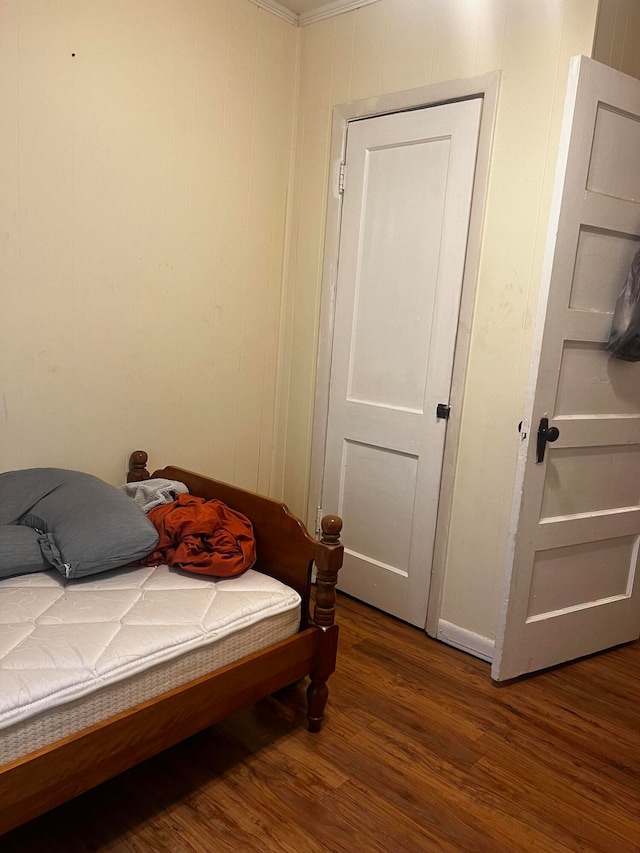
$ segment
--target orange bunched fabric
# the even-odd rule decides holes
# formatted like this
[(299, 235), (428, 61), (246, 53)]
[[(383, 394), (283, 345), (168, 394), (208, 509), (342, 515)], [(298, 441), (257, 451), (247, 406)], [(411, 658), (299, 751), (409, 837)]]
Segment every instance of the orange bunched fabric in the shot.
[(145, 565), (153, 566), (163, 563), (181, 568), (187, 571), (220, 577), (230, 577), (239, 575), (254, 564), (256, 559), (255, 540), (251, 523), (245, 516), (231, 509), (221, 501), (204, 499), (186, 494), (179, 496), (177, 501), (154, 508), (149, 512), (148, 517), (156, 527), (160, 537), (156, 550), (141, 561)]

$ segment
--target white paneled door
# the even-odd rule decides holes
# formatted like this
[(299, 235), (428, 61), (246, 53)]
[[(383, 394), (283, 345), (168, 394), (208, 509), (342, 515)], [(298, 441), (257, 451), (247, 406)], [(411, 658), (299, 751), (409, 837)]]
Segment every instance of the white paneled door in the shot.
[(492, 675), (501, 681), (635, 639), (640, 635), (640, 583), (637, 576), (640, 533), (640, 365), (617, 360), (605, 352), (616, 300), (640, 241), (640, 82), (589, 59), (577, 57), (572, 61), (551, 217), (530, 386), (514, 500), (510, 553)]
[(446, 427), (446, 413), (437, 414), (438, 403), (446, 406), (449, 399), (482, 101), (476, 99), (350, 122), (347, 139), (345, 181), (340, 247), (323, 492), (323, 505), (337, 507), (344, 520), (345, 561), (339, 589), (422, 628), (425, 624)]

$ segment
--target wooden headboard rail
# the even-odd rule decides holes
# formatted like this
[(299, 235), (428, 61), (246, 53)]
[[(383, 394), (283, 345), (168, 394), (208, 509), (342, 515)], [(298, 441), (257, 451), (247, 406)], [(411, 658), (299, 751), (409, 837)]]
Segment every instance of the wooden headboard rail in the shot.
[[(158, 477), (184, 482), (191, 493), (209, 499), (221, 500), (231, 508), (244, 514), (251, 520), (256, 538), (257, 562), (255, 567), (297, 590), (305, 602), (303, 627), (309, 624), (309, 614), (312, 568), (315, 561), (317, 572), (316, 603), (312, 623), (321, 626), (333, 625), (335, 610), (335, 588), (338, 569), (342, 563), (343, 549), (339, 539), (343, 521), (337, 516), (329, 515), (322, 518), (322, 537), (319, 541), (310, 535), (301, 521), (292, 514), (284, 503), (177, 467), (170, 466), (150, 473), (147, 469), (148, 453), (139, 449), (131, 454), (127, 482), (133, 482)], [(300, 563), (307, 565), (305, 576), (301, 576)]]

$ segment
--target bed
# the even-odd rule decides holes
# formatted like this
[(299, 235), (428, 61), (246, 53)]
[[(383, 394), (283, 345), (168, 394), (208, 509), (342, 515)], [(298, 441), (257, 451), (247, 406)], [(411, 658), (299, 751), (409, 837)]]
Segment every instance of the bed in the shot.
[[(148, 568), (95, 576), (77, 586), (93, 604), (102, 596), (133, 596), (132, 586), (164, 590), (170, 576), (172, 587), (164, 602), (194, 600), (194, 584), (202, 584), (196, 594), (234, 603), (221, 610), (232, 614), (260, 610), (250, 602), (265, 600), (280, 608), (251, 625), (233, 633), (234, 618), (228, 618), (230, 627), (215, 626), (220, 637), (205, 648), (190, 650), (188, 638), (180, 639), (189, 654), (165, 648), (156, 670), (122, 672), (110, 693), (100, 687), (71, 695), (67, 702), (41, 711), (36, 708), (30, 717), (0, 731), (5, 757), (0, 757), (0, 834), (7, 831), (68, 800), (283, 687), (308, 676), (307, 713), (309, 731), (320, 731), (328, 697), (327, 682), (336, 665), (338, 627), (335, 623), (335, 587), (343, 553), (340, 538), (342, 523), (336, 515), (322, 518), (320, 541), (313, 538), (285, 504), (176, 467), (163, 468), (149, 475), (145, 451), (136, 451), (131, 457), (127, 479), (134, 482), (157, 477), (184, 482), (192, 495), (221, 501), (252, 520), (258, 556), (255, 570), (225, 582), (222, 592), (203, 579), (177, 578), (165, 566), (152, 576)], [(54, 606), (70, 606), (69, 590), (52, 589), (46, 573), (26, 579), (40, 596), (59, 596)], [(311, 575), (314, 565), (317, 573), (313, 607), (311, 596)], [(10, 578), (0, 581), (0, 592), (3, 585), (17, 580)]]

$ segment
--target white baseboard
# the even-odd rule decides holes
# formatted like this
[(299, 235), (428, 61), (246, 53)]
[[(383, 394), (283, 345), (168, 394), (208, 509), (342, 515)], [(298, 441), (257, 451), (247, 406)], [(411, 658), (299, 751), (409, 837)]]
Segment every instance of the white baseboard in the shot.
[(445, 643), (488, 662), (492, 662), (494, 653), (495, 642), (491, 638), (477, 634), (441, 619), (438, 622), (437, 639)]

